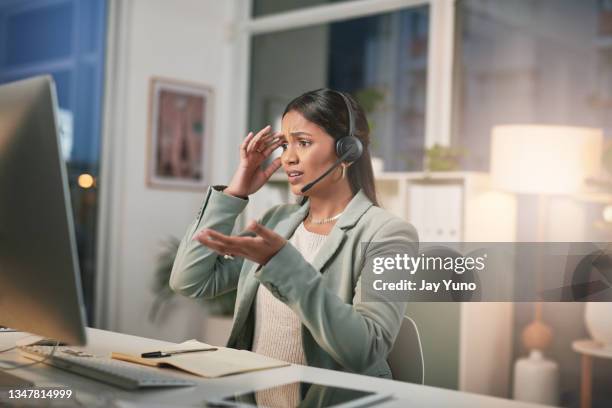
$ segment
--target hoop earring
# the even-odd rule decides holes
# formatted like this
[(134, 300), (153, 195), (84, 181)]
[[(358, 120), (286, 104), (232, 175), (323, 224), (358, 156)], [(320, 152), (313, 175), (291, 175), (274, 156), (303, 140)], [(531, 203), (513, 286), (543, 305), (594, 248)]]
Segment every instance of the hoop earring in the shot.
[(345, 170), (344, 171), (344, 166), (339, 166), (339, 167), (341, 170), (341, 177), (339, 177), (339, 178), (334, 175), (334, 177), (333, 182), (336, 183), (340, 181), (344, 178), (344, 174)]

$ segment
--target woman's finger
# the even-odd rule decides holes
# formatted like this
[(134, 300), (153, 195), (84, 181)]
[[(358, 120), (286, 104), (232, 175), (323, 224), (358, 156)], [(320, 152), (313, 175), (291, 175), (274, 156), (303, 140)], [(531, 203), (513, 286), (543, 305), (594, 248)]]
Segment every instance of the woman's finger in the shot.
[(242, 249), (240, 245), (234, 245), (228, 244), (216, 239), (211, 239), (210, 235), (200, 234), (197, 238), (198, 241), (204, 245), (212, 249), (216, 252), (224, 255), (228, 254), (235, 255), (244, 256), (245, 253)]
[(267, 145), (263, 153), (265, 157), (268, 157), (270, 154), (284, 143), (284, 139), (280, 138)]
[(268, 145), (272, 143), (274, 143), (280, 138), (284, 137), (284, 134), (280, 131), (276, 131), (278, 132), (271, 132), (268, 134), (268, 138), (266, 142), (266, 145)]
[(196, 235), (196, 240), (202, 244), (203, 245), (213, 250), (218, 253), (223, 254), (227, 253), (227, 249), (225, 245), (222, 244), (217, 241), (212, 240), (206, 236), (201, 234), (197, 236)]
[(259, 153), (264, 154), (265, 150), (272, 144), (276, 142), (272, 133), (270, 133), (260, 138), (252, 147), (252, 151), (255, 151)]
[(266, 158), (268, 157), (285, 142), (281, 140), (279, 140), (270, 145), (268, 145), (262, 153)]
[(211, 229), (207, 229), (205, 232), (206, 235), (214, 240), (219, 242), (224, 245), (229, 246), (235, 246), (237, 243), (234, 238), (218, 232)]
[(270, 243), (274, 241), (278, 236), (276, 233), (260, 224), (253, 220), (246, 229), (248, 229), (254, 232), (259, 236), (264, 239), (265, 242)]
[(246, 151), (246, 149), (251, 139), (253, 138), (254, 134), (253, 132), (249, 132), (247, 136), (244, 139), (240, 146), (240, 150), (242, 151)]
[(273, 147), (272, 151), (273, 150), (275, 149), (283, 143), (283, 140), (275, 137), (265, 143), (261, 148), (261, 150), (262, 148), (264, 153), (269, 149), (272, 147)]
[(279, 168), (282, 166), (281, 159), (279, 156), (278, 158), (274, 159), (263, 172), (266, 179), (269, 179), (274, 172)]
[(246, 152), (249, 153), (254, 150), (254, 148), (257, 143), (261, 138), (262, 137), (270, 133), (271, 129), (271, 128), (270, 124), (262, 129), (252, 138), (247, 147)]
[(227, 236), (216, 231), (212, 230), (208, 230), (209, 236), (216, 241), (222, 244), (227, 249), (233, 253), (242, 253), (243, 248), (247, 245), (251, 244), (253, 240), (259, 239), (258, 238), (248, 237), (231, 236)]
[(256, 152), (262, 154), (263, 154), (266, 148), (272, 143), (274, 143), (274, 138), (272, 133), (268, 133), (260, 138), (260, 139), (251, 144), (250, 148), (250, 152)]

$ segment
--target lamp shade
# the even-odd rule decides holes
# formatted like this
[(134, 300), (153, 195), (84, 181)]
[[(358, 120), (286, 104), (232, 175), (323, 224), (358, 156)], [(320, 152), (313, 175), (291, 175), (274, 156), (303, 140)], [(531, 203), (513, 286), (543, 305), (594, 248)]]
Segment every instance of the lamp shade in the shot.
[(580, 191), (585, 178), (599, 172), (603, 140), (603, 134), (600, 129), (577, 127), (532, 125), (502, 125), (493, 127), (491, 146), (491, 173), (492, 183), (495, 188), (515, 193), (538, 194), (568, 194)]

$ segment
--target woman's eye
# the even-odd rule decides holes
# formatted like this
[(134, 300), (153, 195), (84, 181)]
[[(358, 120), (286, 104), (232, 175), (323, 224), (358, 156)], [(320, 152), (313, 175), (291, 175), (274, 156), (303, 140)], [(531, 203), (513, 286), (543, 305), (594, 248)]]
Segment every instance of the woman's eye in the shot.
[(308, 146), (312, 144), (312, 142), (306, 140), (302, 140), (298, 143), (300, 143), (300, 146)]
[(287, 145), (288, 145), (287, 143), (283, 143), (279, 146), (281, 147), (283, 151), (287, 149)]

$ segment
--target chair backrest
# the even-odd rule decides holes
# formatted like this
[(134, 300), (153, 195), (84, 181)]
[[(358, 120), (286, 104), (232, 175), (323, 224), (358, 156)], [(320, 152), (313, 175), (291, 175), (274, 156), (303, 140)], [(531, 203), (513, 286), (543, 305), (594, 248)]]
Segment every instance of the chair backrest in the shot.
[(415, 322), (409, 316), (404, 316), (400, 330), (393, 347), (387, 358), (394, 380), (415, 383), (424, 383), (424, 358), (422, 350), (422, 346), (419, 332)]

